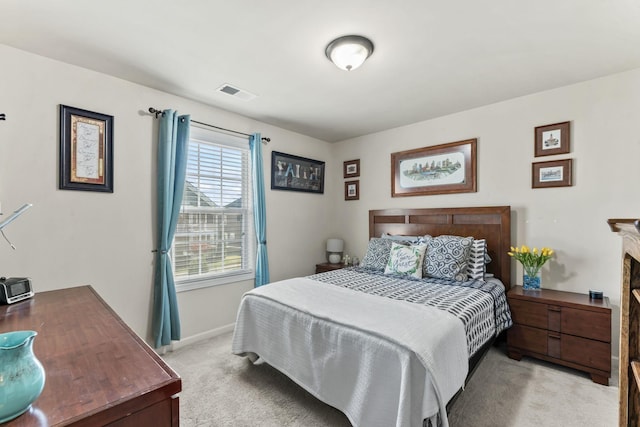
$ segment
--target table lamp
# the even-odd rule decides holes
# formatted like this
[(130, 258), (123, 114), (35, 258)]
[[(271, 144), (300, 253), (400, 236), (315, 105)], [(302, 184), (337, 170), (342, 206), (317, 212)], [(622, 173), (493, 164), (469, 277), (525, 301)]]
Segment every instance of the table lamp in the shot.
[(336, 264), (341, 262), (344, 246), (344, 240), (336, 238), (331, 238), (327, 240), (326, 252), (327, 250), (327, 259), (329, 263)]

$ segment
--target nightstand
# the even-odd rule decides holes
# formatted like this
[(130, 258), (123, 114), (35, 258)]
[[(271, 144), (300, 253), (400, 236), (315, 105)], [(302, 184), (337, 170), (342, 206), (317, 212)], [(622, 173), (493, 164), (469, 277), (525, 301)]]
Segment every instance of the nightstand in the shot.
[(514, 286), (507, 295), (514, 325), (507, 331), (507, 342), (508, 356), (518, 361), (525, 355), (583, 371), (589, 373), (593, 381), (606, 386), (611, 375), (611, 309), (608, 298), (598, 299), (590, 299), (588, 295), (547, 289), (533, 290), (525, 290), (520, 286)]
[(321, 264), (316, 264), (316, 274), (335, 270), (341, 269), (345, 267), (344, 264), (340, 263), (332, 264), (334, 263), (319, 263)]

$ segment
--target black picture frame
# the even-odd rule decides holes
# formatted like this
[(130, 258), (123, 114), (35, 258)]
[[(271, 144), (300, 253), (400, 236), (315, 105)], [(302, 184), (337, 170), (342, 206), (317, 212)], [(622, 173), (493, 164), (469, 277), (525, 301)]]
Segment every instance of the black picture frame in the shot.
[(271, 190), (280, 190), (304, 192), (324, 194), (325, 162), (275, 151), (272, 151), (271, 174)]
[(91, 191), (113, 193), (113, 116), (60, 104), (59, 177), (59, 189), (68, 190)]

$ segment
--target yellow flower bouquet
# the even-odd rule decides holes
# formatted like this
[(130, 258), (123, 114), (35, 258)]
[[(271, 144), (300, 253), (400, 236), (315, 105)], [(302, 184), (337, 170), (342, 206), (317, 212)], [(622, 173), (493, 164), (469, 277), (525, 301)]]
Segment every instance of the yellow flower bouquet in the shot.
[(542, 266), (551, 258), (554, 253), (552, 249), (544, 247), (539, 251), (535, 246), (532, 250), (527, 246), (523, 244), (520, 248), (516, 247), (511, 247), (511, 251), (507, 254), (516, 259), (523, 265), (524, 273), (524, 289), (535, 289), (540, 288), (540, 280), (538, 274)]

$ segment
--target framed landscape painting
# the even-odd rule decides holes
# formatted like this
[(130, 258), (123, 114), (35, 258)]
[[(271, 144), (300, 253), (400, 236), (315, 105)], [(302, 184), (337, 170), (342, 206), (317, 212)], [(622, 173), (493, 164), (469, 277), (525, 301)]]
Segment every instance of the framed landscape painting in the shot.
[(391, 154), (391, 177), (392, 197), (445, 194), (471, 192), (477, 191), (476, 176), (476, 149), (477, 139), (470, 139), (461, 141), (399, 152)]
[(572, 185), (572, 159), (566, 159), (564, 160), (537, 162), (532, 164), (532, 188), (564, 187)]
[(343, 177), (345, 178), (349, 178), (356, 177), (360, 176), (360, 162), (359, 158), (354, 160), (346, 161), (343, 164)]

